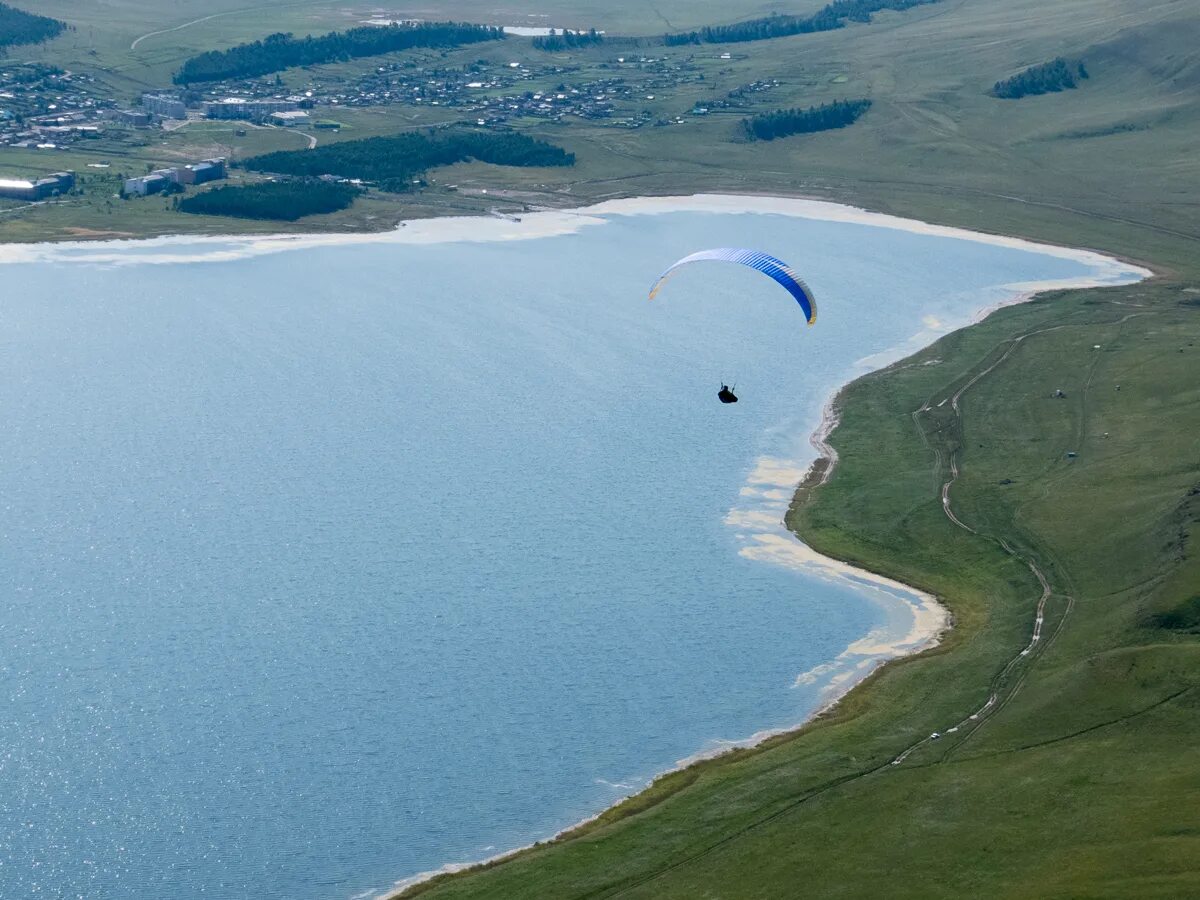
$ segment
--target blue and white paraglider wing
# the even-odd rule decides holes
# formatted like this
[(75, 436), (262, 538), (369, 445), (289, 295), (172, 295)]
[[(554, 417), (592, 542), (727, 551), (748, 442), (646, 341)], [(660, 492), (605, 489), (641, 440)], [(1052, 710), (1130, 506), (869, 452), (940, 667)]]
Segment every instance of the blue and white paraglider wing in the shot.
[(717, 261), (734, 263), (747, 266), (766, 275), (788, 290), (802, 309), (810, 326), (816, 321), (816, 303), (812, 291), (799, 276), (786, 263), (771, 255), (750, 249), (728, 248), (716, 248), (696, 252), (679, 260), (662, 273), (650, 291), (649, 299), (654, 299), (664, 282), (681, 267), (700, 261)]

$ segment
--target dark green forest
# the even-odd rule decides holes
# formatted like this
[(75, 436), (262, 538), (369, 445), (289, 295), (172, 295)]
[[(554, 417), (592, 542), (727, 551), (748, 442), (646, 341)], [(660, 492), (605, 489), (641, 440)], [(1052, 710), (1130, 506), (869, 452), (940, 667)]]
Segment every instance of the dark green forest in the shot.
[(227, 216), (239, 218), (293, 221), (305, 216), (332, 212), (349, 207), (361, 190), (355, 186), (342, 183), (306, 179), (281, 182), (269, 182), (244, 186), (224, 186), (178, 200), (175, 206), (179, 211), (194, 214)]
[(747, 137), (752, 140), (769, 140), (794, 135), (842, 128), (851, 125), (871, 107), (869, 98), (849, 101), (839, 101), (803, 109), (795, 108), (756, 115), (742, 121), (742, 127)]
[(996, 82), (991, 91), (993, 96), (1004, 99), (1018, 99), (1025, 96), (1046, 94), (1077, 88), (1079, 80), (1087, 79), (1089, 75), (1082, 61), (1070, 61), (1060, 57), (1048, 62), (1037, 65), (1009, 78)]
[(262, 40), (221, 51), (210, 51), (188, 59), (172, 79), (177, 84), (257, 76), (283, 70), (290, 67), (326, 63), (376, 55), (418, 47), (455, 47), (467, 44), (503, 39), (505, 35), (501, 28), (454, 22), (428, 22), (385, 26), (364, 26), (343, 32), (333, 32), (317, 37), (296, 38), (292, 34), (276, 33)]
[(67, 24), (55, 19), (26, 12), (0, 1), (0, 49), (10, 46), (38, 43), (54, 38), (68, 28)]
[(373, 182), (384, 191), (403, 192), (413, 189), (413, 181), (429, 169), (472, 159), (493, 164), (524, 167), (539, 166), (572, 166), (575, 156), (554, 145), (521, 134), (468, 131), (454, 131), (440, 134), (412, 133), (335, 143), (310, 150), (280, 151), (249, 158), (243, 164), (249, 170), (305, 176), (333, 175), (363, 179)]
[(553, 31), (550, 35), (533, 38), (533, 46), (537, 49), (547, 51), (559, 51), (584, 47), (603, 43), (605, 37), (593, 28), (586, 31), (573, 31), (569, 30)]
[(827, 31), (844, 27), (846, 22), (869, 22), (873, 14), (885, 10), (903, 11), (916, 6), (939, 2), (939, 0), (835, 0), (815, 13), (805, 16), (779, 14), (723, 26), (708, 26), (692, 32), (664, 35), (664, 43), (671, 45), (694, 43), (729, 43), (755, 41), (807, 33)]

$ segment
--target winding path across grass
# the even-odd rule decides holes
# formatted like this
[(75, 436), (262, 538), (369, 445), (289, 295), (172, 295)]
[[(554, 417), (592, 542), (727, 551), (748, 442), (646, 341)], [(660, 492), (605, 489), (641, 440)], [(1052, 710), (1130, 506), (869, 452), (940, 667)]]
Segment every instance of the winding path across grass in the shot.
[[(913, 752), (931, 742), (967, 729), (953, 750), (959, 749), (984, 723), (984, 719), (999, 709), (1016, 689), (1002, 696), (1002, 691), (1014, 669), (1037, 648), (1042, 636), (1046, 605), (1052, 594), (1051, 586), (1044, 572), (1034, 561), (1016, 550), (1005, 539), (992, 537), (994, 541), (1008, 554), (1026, 565), (1038, 581), (1042, 590), (1037, 602), (1034, 623), (1028, 644), (1009, 660), (993, 681), (985, 704), (943, 732), (934, 732), (907, 748), (891, 761), (891, 766), (900, 765)], [(948, 464), (948, 478), (941, 487), (942, 508), (948, 519), (956, 526), (974, 535), (987, 537), (963, 521), (952, 508), (950, 492), (960, 475), (957, 449), (951, 449), (946, 453), (931, 444), (928, 431), (921, 423), (922, 415), (944, 407), (948, 398), (956, 429), (961, 435), (962, 417), (959, 401), (968, 390), (1006, 361), (1028, 337), (1056, 329), (1046, 328), (1020, 335), (1012, 339), (1004, 353), (990, 365), (978, 372), (953, 394), (933, 405), (933, 397), (911, 414), (924, 443), (935, 453), (938, 468)], [(1063, 616), (1063, 621), (1070, 610), (1071, 599), (1068, 595), (1068, 607)]]
[[(191, 26), (222, 17), (269, 9), (278, 9), (283, 7), (272, 5), (259, 5), (256, 6), (216, 13), (192, 20), (179, 25), (164, 29), (156, 30), (142, 35), (133, 40), (129, 49), (134, 51), (140, 43), (149, 38), (182, 30)], [(304, 4), (286, 4), (291, 7)]]
[[(995, 361), (974, 375), (952, 395), (937, 402), (932, 397), (911, 415), (926, 445), (935, 453), (938, 469), (947, 464), (949, 477), (941, 486), (942, 509), (951, 522), (970, 533), (993, 541), (1006, 553), (1028, 567), (1041, 586), (1041, 593), (1036, 604), (1034, 621), (1028, 644), (1010, 659), (993, 680), (989, 694), (983, 706), (942, 732), (935, 732), (907, 748), (892, 761), (891, 765), (898, 765), (920, 747), (966, 729), (960, 740), (946, 751), (943, 761), (959, 750), (985, 723), (988, 718), (1004, 706), (1016, 693), (1024, 681), (1024, 675), (1009, 688), (1008, 682), (1015, 669), (1038, 650), (1050, 645), (1060, 632), (1074, 606), (1074, 596), (1070, 591), (1062, 593), (1067, 603), (1054, 631), (1046, 642), (1042, 643), (1047, 603), (1054, 592), (1047, 576), (1034, 560), (1003, 538), (984, 534), (962, 521), (952, 508), (950, 491), (960, 475), (957, 448), (944, 452), (929, 441), (929, 430), (922, 426), (920, 417), (944, 406), (949, 401), (956, 431), (961, 436), (962, 416), (959, 401), (967, 391), (1009, 359), (1027, 338), (1072, 326), (1058, 325), (1027, 332), (1010, 339), (1009, 345)], [(1112, 324), (1119, 325), (1143, 313), (1130, 313)], [(1084, 396), (1090, 387), (1095, 366), (1084, 384)]]
[(136, 38), (130, 45), (130, 50), (135, 50), (142, 41), (152, 37), (177, 31), (182, 30), (190, 26), (214, 19), (219, 17), (231, 15), (238, 12), (244, 12), (249, 10), (237, 10), (213, 14), (190, 21), (170, 28), (153, 31), (142, 35)]

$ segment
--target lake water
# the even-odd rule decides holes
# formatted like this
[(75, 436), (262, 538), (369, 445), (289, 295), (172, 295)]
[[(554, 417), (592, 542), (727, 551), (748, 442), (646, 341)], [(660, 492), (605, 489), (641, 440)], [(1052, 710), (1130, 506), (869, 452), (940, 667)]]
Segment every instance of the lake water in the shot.
[[(690, 211), (650, 215), (604, 214), (605, 223), (529, 240), (330, 243), (265, 254), (235, 240), (39, 250), (0, 268), (0, 896), (342, 898), (385, 889), (400, 877), (535, 841), (601, 809), (691, 753), (803, 720), (829, 691), (830, 662), (868, 632), (905, 634), (913, 613), (877, 591), (751, 558), (745, 515), (787, 500), (751, 473), (811, 460), (807, 439), (831, 390), (890, 348), (918, 345), (1014, 292), (1003, 285), (1051, 279), (1131, 278), (1117, 266), (869, 225), (762, 214)], [(820, 296), (820, 319), (811, 329), (785, 292), (758, 274), (725, 265), (692, 266), (647, 304), (646, 288), (669, 261), (702, 246), (759, 246), (791, 262)], [(714, 397), (722, 379), (735, 381), (743, 402), (726, 408)], [(536, 233), (534, 220), (482, 227)]]

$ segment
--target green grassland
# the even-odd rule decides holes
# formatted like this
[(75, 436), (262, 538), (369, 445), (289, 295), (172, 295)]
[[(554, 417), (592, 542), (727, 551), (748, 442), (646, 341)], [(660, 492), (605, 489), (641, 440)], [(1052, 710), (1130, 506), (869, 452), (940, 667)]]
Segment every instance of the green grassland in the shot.
[[(801, 492), (788, 523), (817, 549), (936, 592), (953, 611), (956, 626), (937, 650), (886, 667), (803, 731), (675, 773), (571, 836), (495, 866), (414, 889), (428, 897), (1200, 897), (1200, 641), (1200, 551), (1200, 152), (1200, 16), (1191, 0), (944, 0), (838, 31), (735, 46), (656, 49), (704, 74), (644, 102), (656, 118), (684, 117), (684, 124), (630, 130), (602, 122), (517, 122), (521, 130), (576, 153), (574, 169), (507, 169), (470, 162), (433, 171), (431, 188), (417, 195), (368, 194), (347, 211), (293, 226), (316, 231), (382, 228), (406, 216), (580, 204), (620, 196), (719, 190), (820, 196), (937, 222), (1103, 250), (1150, 265), (1160, 277), (1133, 287), (1055, 293), (1006, 310), (846, 389), (833, 442), (842, 457), (829, 484)], [(186, 5), (117, 0), (111, 11), (36, 52), (71, 51), (132, 92), (142, 78), (159, 84), (190, 53), (286, 30), (345, 27), (379, 8), (326, 3), (276, 4), (239, 11), (225, 0), (210, 5), (217, 18), (142, 41), (133, 55), (127, 46), (143, 32), (187, 22)], [(0, 241), (66, 236), (72, 228), (130, 232), (279, 230), (279, 225), (179, 216), (159, 197), (106, 212), (105, 174), (84, 180), (85, 195), (34, 208), (0, 205)], [(687, 111), (754, 80), (775, 78), (780, 88), (755, 96), (753, 112), (868, 96), (874, 105), (852, 128), (767, 142), (737, 140), (741, 111), (690, 117)], [(121, 142), (71, 157), (75, 169), (104, 152), (125, 168), (215, 151), (238, 158), (303, 145), (297, 133), (197, 122), (133, 148)], [(520, 9), (618, 33), (659, 33), (656, 9), (677, 30), (769, 13), (763, 4), (668, 3), (627, 9), (552, 1)], [(1006, 102), (986, 95), (995, 81), (1057, 56), (1084, 60), (1091, 77), (1073, 91)], [(454, 119), (451, 112), (388, 107), (337, 111), (341, 133), (312, 132), (321, 142), (384, 134)], [(437, 57), (445, 65), (545, 58), (516, 40)], [(611, 72), (612, 47), (552, 55), (581, 69), (575, 78)], [(492, 5), (457, 3), (437, 15), (505, 25)], [(1048, 580), (1043, 639), (1023, 658), (1042, 590), (1030, 564)], [(361, 65), (284, 73), (288, 86), (300, 88), (316, 74), (352, 78)], [(952, 510), (973, 532), (947, 519), (940, 500), (952, 453), (961, 472), (950, 491)], [(36, 168), (36, 154), (3, 151), (0, 164)], [(72, 20), (72, 2), (51, 0), (37, 11)], [(999, 702), (981, 721), (966, 720), (994, 690)], [(970, 723), (936, 741), (922, 740), (964, 720)], [(948, 399), (966, 386), (956, 416)]]

